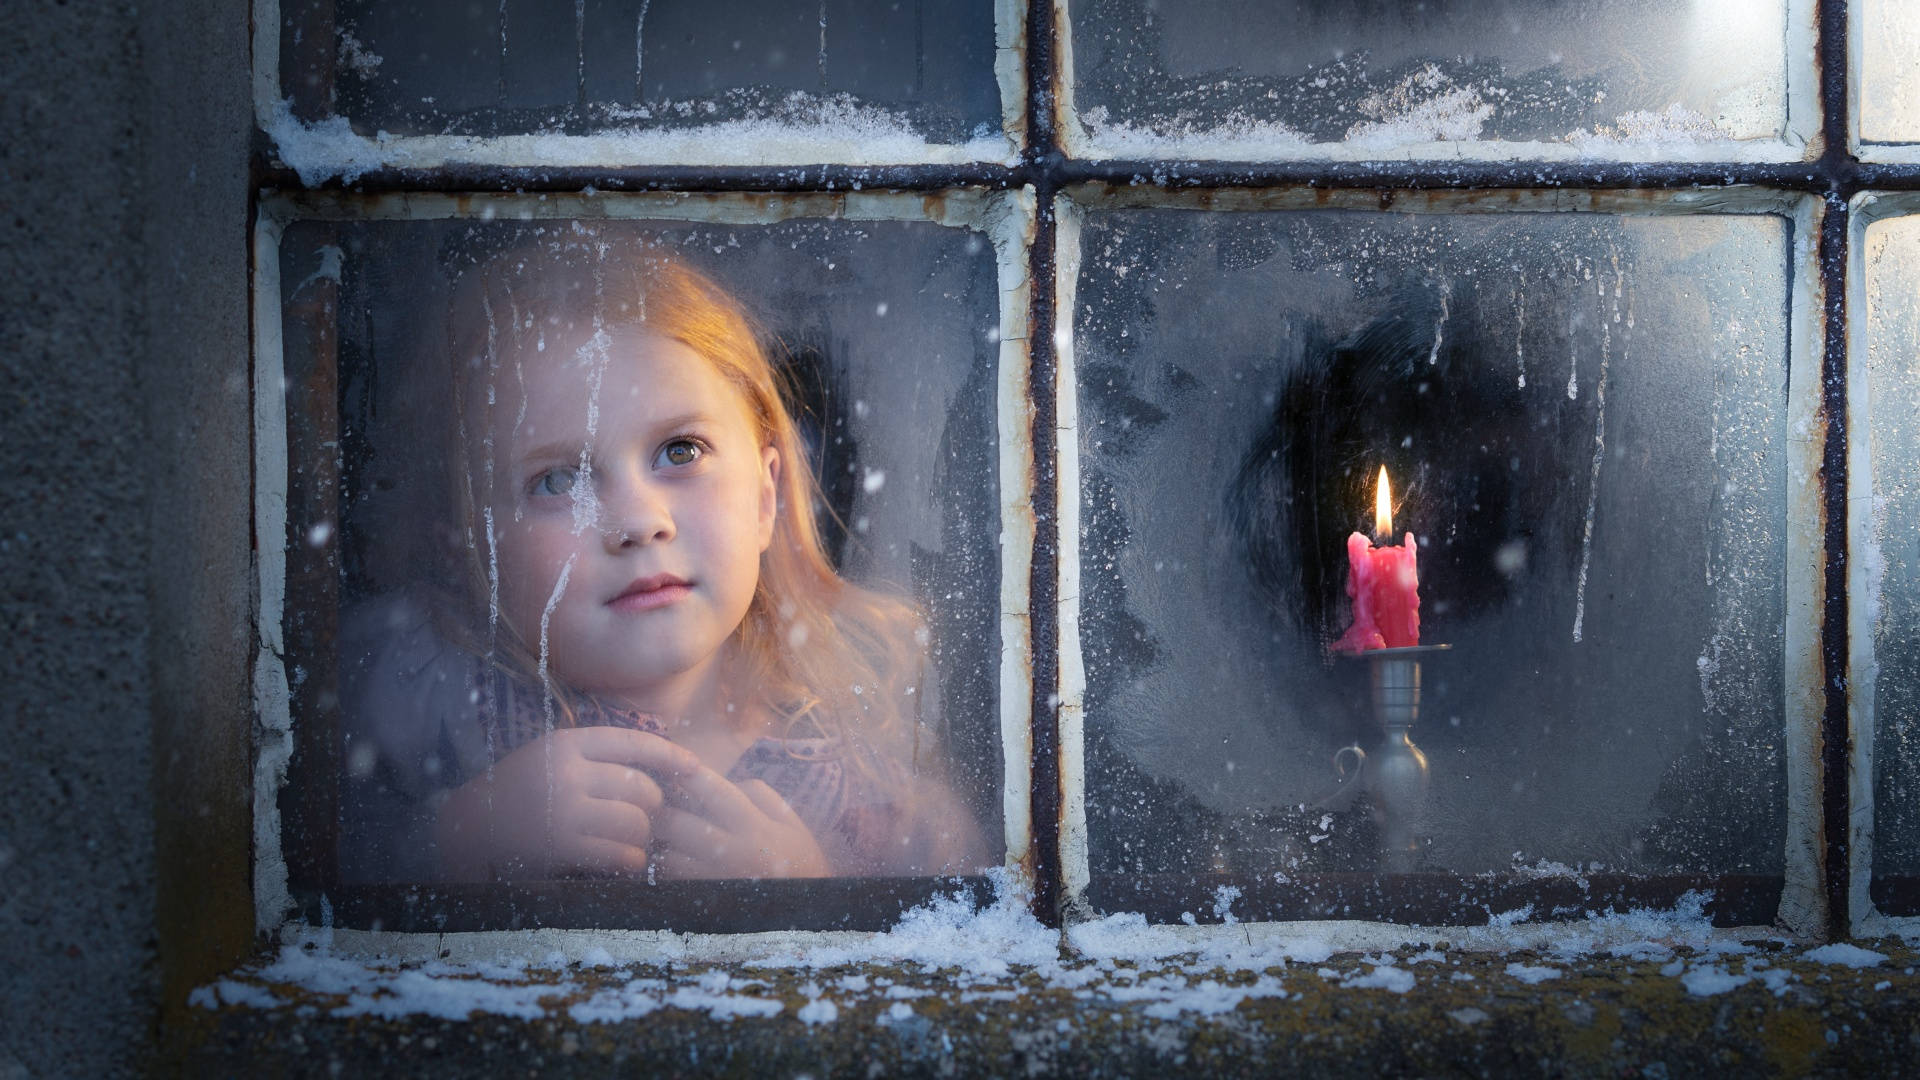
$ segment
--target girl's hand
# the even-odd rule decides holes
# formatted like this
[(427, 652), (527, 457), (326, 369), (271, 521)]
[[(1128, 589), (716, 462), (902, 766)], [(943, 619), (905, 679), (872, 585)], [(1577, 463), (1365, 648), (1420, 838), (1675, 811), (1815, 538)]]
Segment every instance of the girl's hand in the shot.
[(449, 880), (542, 879), (583, 874), (645, 876), (654, 841), (655, 817), (665, 803), (661, 782), (701, 768), (693, 754), (656, 735), (613, 726), (558, 729), (511, 752), (486, 773), (455, 790), (442, 806), (434, 827), (442, 876)]
[(737, 785), (705, 766), (681, 775), (668, 792), (668, 803), (654, 812), (655, 863), (664, 878), (772, 878), (829, 876), (832, 870), (811, 832), (785, 800), (764, 781), (753, 779)]

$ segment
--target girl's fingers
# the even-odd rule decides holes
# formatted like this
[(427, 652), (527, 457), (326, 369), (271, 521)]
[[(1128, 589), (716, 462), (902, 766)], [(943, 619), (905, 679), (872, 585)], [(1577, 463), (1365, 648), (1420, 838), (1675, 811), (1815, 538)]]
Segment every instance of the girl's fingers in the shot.
[(698, 758), (691, 752), (658, 735), (625, 728), (603, 726), (574, 729), (574, 741), (579, 753), (588, 760), (645, 769), (663, 778), (683, 775), (701, 768)]
[(662, 849), (662, 853), (676, 851), (681, 853), (696, 852), (711, 854), (723, 854), (732, 838), (725, 830), (688, 811), (666, 807), (653, 816), (653, 836)]
[(640, 850), (644, 854), (654, 844), (654, 827), (652, 817), (646, 812), (628, 802), (608, 799), (590, 799), (583, 806), (575, 829), (581, 836), (612, 841)]
[(746, 795), (763, 814), (776, 821), (790, 823), (798, 822), (798, 816), (789, 803), (765, 781), (757, 778), (745, 781), (736, 786)]
[(597, 799), (614, 800), (630, 804), (650, 813), (658, 810), (664, 802), (664, 793), (658, 782), (646, 772), (633, 766), (589, 760), (582, 763), (580, 790), (588, 796)]
[(649, 859), (645, 849), (598, 836), (575, 836), (569, 843), (570, 850), (553, 861), (564, 866), (569, 864), (582, 870), (604, 872), (608, 871), (639, 877), (645, 876)]
[(726, 828), (738, 831), (747, 831), (768, 815), (736, 785), (710, 768), (699, 766), (694, 770), (679, 776), (673, 790), (680, 796), (675, 801), (696, 814)]

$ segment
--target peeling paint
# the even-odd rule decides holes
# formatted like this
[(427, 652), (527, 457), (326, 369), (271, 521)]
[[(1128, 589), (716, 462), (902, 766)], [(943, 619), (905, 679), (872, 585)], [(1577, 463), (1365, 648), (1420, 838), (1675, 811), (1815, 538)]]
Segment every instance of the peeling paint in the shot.
[(1080, 229), (1084, 213), (1068, 199), (1055, 199), (1056, 241), (1055, 249), (1056, 461), (1058, 512), (1060, 542), (1057, 550), (1059, 683), (1059, 737), (1061, 870), (1066, 904), (1072, 910), (1090, 882), (1084, 763), (1084, 711), (1086, 680), (1079, 621), (1081, 583), (1079, 542), (1081, 531), (1078, 389), (1072, 331), (1081, 258)]
[(1003, 132), (1016, 153), (1028, 144), (1026, 101), (1027, 29), (1028, 4), (1042, 0), (995, 0), (995, 74), (1001, 100)]
[(1026, 257), (1037, 227), (1036, 204), (1031, 188), (1006, 194), (990, 231), (996, 247), (1000, 275), (1001, 313), (997, 407), (999, 443), (1001, 618), (1000, 719), (1003, 744), (1003, 814), (1008, 864), (1030, 890), (1035, 879), (1031, 813), (1032, 703), (1031, 571), (1036, 528), (1032, 500), (1034, 469), (1032, 442), (1034, 408), (1028, 393), (1031, 365), (1029, 309), (1031, 290)]
[(1038, 224), (1032, 187), (1012, 193), (992, 235), (1000, 269), (1000, 366), (996, 404), (1000, 449), (1000, 736), (1005, 779), (1000, 788), (1000, 809), (1006, 823), (1006, 862), (1030, 891), (1035, 879), (1033, 840), (1033, 583), (1033, 406), (1026, 388), (1033, 369), (1033, 354), (1027, 345), (1032, 286), (1027, 275), (1027, 252)]
[(254, 517), (256, 541), (255, 551), (258, 648), (254, 663), (252, 690), (256, 722), (253, 816), (255, 858), (254, 893), (256, 932), (266, 933), (281, 924), (293, 907), (281, 839), (278, 794), (285, 782), (292, 751), (291, 693), (284, 658), (283, 622), (286, 584), (286, 556), (281, 541), (287, 530), (288, 453), (281, 314), (281, 282), (279, 248), (284, 226), (273, 214), (262, 212), (255, 229), (252, 302), (254, 307)]

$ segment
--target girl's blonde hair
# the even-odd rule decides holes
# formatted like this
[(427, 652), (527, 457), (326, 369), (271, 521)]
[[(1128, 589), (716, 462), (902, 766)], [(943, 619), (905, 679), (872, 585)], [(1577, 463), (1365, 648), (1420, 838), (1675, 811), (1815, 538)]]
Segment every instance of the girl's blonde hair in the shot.
[[(552, 347), (619, 326), (636, 326), (689, 347), (739, 391), (750, 412), (762, 446), (773, 446), (780, 458), (775, 525), (747, 614), (734, 635), (736, 662), (727, 679), (733, 700), (762, 699), (790, 721), (788, 733), (825, 735), (877, 748), (918, 751), (918, 683), (926, 657), (924, 621), (906, 602), (841, 579), (826, 554), (814, 508), (826, 506), (792, 414), (790, 380), (769, 360), (768, 339), (738, 301), (716, 282), (668, 253), (648, 248), (642, 235), (616, 236), (576, 225), (571, 231), (546, 230), (469, 270), (454, 289), (447, 338), (454, 382), (451, 467), (456, 518), (465, 525), (465, 580), (455, 591), (454, 633), (522, 679), (536, 679), (537, 661), (525, 628), (504, 625), (489, 564), (491, 539), (483, 519), (506, 477), (493, 477), (493, 449), (481, 446), (479, 433), (492, 431), (498, 395), (488, 388), (523, 377), (513, 362), (520, 349)], [(552, 687), (562, 725), (574, 722), (580, 698), (567, 687)]]

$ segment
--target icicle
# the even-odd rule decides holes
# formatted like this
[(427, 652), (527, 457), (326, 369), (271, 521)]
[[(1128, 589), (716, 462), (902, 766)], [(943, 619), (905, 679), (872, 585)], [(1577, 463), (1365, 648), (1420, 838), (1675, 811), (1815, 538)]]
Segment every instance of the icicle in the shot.
[(827, 61), (827, 0), (820, 0), (818, 20), (819, 35), (818, 58), (817, 62), (819, 83), (822, 90), (828, 88)]
[(1430, 366), (1437, 364), (1439, 352), (1444, 342), (1444, 328), (1449, 315), (1449, 308), (1450, 290), (1443, 290), (1440, 297), (1440, 313), (1435, 327), (1434, 336), (1427, 361)]
[(583, 108), (587, 100), (586, 88), (587, 82), (585, 56), (585, 0), (575, 0), (574, 8), (576, 59), (576, 103)]
[(499, 69), (497, 90), (500, 105), (505, 106), (507, 102), (508, 38), (508, 0), (500, 0), (498, 25), (499, 31)]
[(1527, 384), (1524, 351), (1525, 321), (1525, 289), (1516, 289), (1517, 317), (1516, 360), (1518, 371), (1518, 388), (1524, 390)]
[(543, 689), (543, 713), (546, 731), (551, 732), (555, 726), (555, 698), (554, 687), (550, 672), (550, 619), (565, 591), (576, 556), (570, 555), (564, 564), (542, 613), (539, 624), (537, 674)]
[(1596, 420), (1594, 448), (1590, 469), (1589, 498), (1583, 528), (1581, 561), (1576, 590), (1576, 611), (1572, 631), (1573, 642), (1579, 643), (1583, 638), (1584, 597), (1589, 571), (1599, 483), (1604, 459), (1604, 447), (1606, 392), (1609, 373), (1610, 332), (1608, 320), (1602, 319), (1603, 335), (1599, 374), (1596, 389)]
[(644, 59), (644, 24), (651, 0), (643, 0), (636, 18), (635, 35), (634, 100), (637, 105), (645, 102), (643, 79), (642, 75)]

